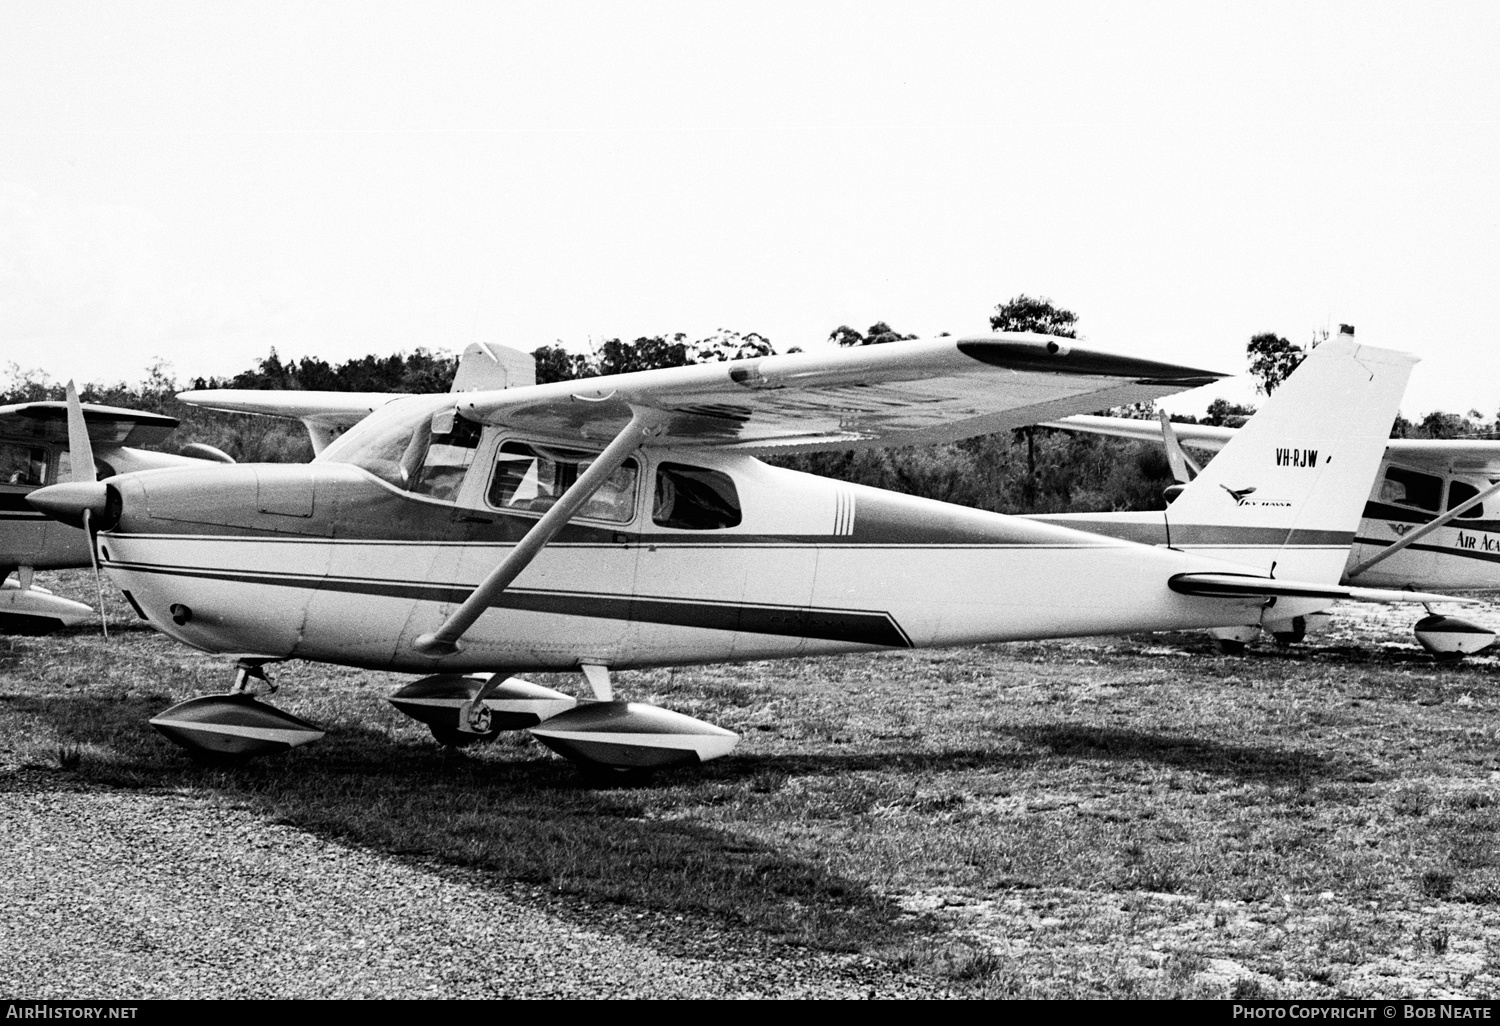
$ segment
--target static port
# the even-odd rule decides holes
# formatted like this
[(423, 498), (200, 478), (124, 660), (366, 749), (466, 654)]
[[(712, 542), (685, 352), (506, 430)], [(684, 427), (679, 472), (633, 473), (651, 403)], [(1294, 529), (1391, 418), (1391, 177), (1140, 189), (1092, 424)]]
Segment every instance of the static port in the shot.
[(169, 608), (169, 612), (173, 623), (179, 626), (184, 626), (191, 622), (193, 616), (193, 612), (190, 607), (182, 604), (172, 604)]

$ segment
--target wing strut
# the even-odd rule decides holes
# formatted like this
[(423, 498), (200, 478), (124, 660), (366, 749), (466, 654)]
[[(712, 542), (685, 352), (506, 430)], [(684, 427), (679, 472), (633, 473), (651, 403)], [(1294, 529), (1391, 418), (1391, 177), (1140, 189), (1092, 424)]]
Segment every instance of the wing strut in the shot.
[(462, 651), (460, 638), (562, 528), (571, 517), (646, 440), (652, 429), (650, 413), (636, 409), (629, 423), (516, 545), (502, 561), (436, 631), (419, 636), (412, 644), (417, 651), (429, 656), (446, 656)]
[(1365, 572), (1374, 566), (1448, 523), (1493, 495), (1500, 491), (1499, 481), (1434, 520), (1413, 531), (1355, 567), (1345, 575), (1345, 579), (1350, 579)]

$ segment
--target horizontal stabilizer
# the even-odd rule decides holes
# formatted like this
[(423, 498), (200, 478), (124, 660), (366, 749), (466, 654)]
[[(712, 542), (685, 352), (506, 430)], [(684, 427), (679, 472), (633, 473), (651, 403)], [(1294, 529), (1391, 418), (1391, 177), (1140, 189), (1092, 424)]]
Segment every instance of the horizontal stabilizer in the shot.
[(1168, 583), (1172, 590), (1181, 594), (1219, 598), (1273, 597), (1338, 599), (1382, 603), (1419, 603), (1450, 602), (1471, 603), (1477, 600), (1423, 592), (1386, 589), (1377, 589), (1295, 581), (1229, 573), (1185, 573), (1173, 576)]
[[(1159, 442), (1164, 439), (1161, 424), (1157, 421), (1094, 415), (1076, 415), (1057, 420), (1044, 422), (1037, 426), (1060, 430), (1117, 437), (1138, 441)], [(1172, 427), (1179, 443), (1186, 446), (1218, 452), (1235, 436), (1237, 429), (1201, 424), (1173, 423)]]

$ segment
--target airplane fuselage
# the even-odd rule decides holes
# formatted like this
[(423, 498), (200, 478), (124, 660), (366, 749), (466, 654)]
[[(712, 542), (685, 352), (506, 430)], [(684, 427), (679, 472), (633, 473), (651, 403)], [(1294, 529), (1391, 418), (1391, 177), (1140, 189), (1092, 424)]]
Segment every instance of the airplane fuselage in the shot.
[[(1161, 549), (774, 468), (750, 457), (697, 450), (654, 450), (634, 456), (633, 489), (602, 516), (575, 518), (480, 617), (457, 654), (438, 659), (418, 653), (412, 642), (438, 627), (537, 520), (536, 514), (496, 508), (490, 475), (499, 441), (488, 437), (471, 474), (452, 502), (414, 494), (349, 464), (231, 466), (127, 475), (109, 482), (121, 495), (122, 519), (100, 537), (103, 565), (141, 613), (163, 632), (200, 649), (246, 657), (308, 659), (395, 670), (566, 669), (588, 662), (620, 668), (1235, 624), (1256, 616), (1264, 600), (1233, 601), (1176, 594), (1165, 583), (1174, 573), (1246, 570), (1191, 552)], [(738, 519), (732, 526), (663, 527), (661, 474), (673, 466), (732, 480)], [(1327, 603), (1284, 599), (1277, 611), (1288, 615)]]

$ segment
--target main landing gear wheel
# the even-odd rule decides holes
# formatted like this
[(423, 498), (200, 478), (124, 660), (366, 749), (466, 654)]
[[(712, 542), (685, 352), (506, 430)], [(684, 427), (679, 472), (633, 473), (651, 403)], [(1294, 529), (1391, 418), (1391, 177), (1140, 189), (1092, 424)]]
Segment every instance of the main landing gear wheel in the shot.
[(490, 743), (497, 739), (502, 729), (502, 725), (487, 706), (479, 704), (468, 711), (468, 730), (462, 730), (456, 727), (438, 723), (428, 723), (429, 729), (437, 742), (445, 747), (462, 748), (479, 742)]
[(494, 741), (502, 731), (526, 729), (578, 704), (573, 697), (506, 675), (503, 671), (495, 674), (441, 674), (427, 677), (404, 686), (388, 699), (397, 710), (427, 725), (434, 739), (442, 746), (460, 748), (476, 743)]
[(1256, 625), (1211, 628), (1208, 633), (1215, 639), (1222, 654), (1233, 656), (1243, 655), (1247, 645), (1261, 629)]
[(450, 748), (465, 748), (478, 743), (490, 743), (498, 738), (500, 730), (493, 730), (484, 734), (480, 734), (461, 731), (454, 728), (429, 725), (429, 729), (435, 741), (440, 745)]

